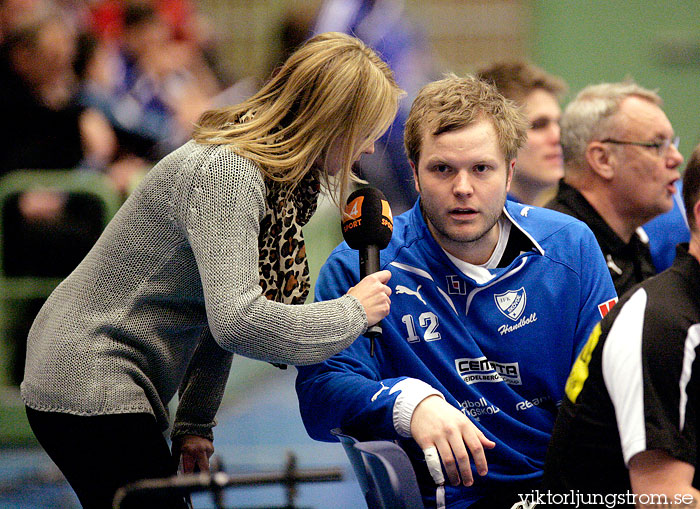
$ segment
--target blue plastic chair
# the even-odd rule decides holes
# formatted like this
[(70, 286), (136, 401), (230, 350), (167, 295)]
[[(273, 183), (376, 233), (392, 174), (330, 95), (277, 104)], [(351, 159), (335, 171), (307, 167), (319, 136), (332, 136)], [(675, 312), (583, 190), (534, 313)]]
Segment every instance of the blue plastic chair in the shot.
[(336, 428), (331, 430), (332, 434), (337, 437), (342, 445), (355, 474), (359, 485), (369, 509), (380, 508), (382, 507), (376, 497), (377, 488), (374, 486), (374, 482), (369, 476), (367, 466), (360, 450), (355, 448), (354, 445), (360, 442), (354, 437), (344, 434), (340, 429)]
[(424, 507), (413, 467), (405, 451), (394, 442), (386, 441), (355, 442), (354, 447), (360, 451), (366, 465), (369, 476), (373, 482), (369, 484), (374, 497), (379, 503), (378, 507), (386, 509), (423, 509)]
[(423, 509), (423, 505), (415, 474), (411, 462), (403, 449), (393, 442), (387, 441), (372, 441), (362, 442), (336, 428), (330, 431), (340, 441), (352, 466), (369, 509)]

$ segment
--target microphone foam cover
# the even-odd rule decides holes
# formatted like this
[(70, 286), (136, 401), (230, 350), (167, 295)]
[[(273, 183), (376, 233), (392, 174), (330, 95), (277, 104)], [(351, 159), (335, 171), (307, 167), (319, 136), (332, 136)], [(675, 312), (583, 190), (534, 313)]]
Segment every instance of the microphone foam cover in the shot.
[(391, 238), (393, 230), (393, 218), (389, 204), (386, 198), (379, 189), (369, 186), (358, 189), (349, 196), (342, 222), (343, 237), (351, 248), (356, 249), (375, 244), (379, 249), (385, 249)]

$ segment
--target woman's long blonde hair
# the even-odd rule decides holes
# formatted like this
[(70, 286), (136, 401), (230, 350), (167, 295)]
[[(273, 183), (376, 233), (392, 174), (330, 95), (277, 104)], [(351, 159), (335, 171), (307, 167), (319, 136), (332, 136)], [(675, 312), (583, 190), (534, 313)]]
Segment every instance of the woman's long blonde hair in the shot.
[(231, 145), (238, 153), (255, 161), (269, 179), (290, 184), (289, 193), (293, 190), (319, 160), (326, 168), (330, 146), (339, 147), (341, 164), (337, 181), (332, 184), (325, 168), (321, 177), (332, 193), (334, 202), (340, 206), (346, 196), (349, 183), (353, 178), (352, 165), (362, 149), (382, 135), (394, 119), (403, 92), (396, 83), (392, 72), (373, 50), (356, 38), (340, 33), (328, 32), (313, 37), (292, 54), (261, 90), (244, 102), (234, 106), (209, 111), (203, 114), (193, 135), (198, 143)]

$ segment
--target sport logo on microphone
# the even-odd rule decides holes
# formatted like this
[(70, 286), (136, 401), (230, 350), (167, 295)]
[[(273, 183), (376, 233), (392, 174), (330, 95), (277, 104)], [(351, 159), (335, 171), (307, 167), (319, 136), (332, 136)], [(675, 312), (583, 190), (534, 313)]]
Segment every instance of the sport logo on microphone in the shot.
[(393, 218), (391, 210), (388, 201), (382, 199), (382, 225), (387, 226), (393, 233)]
[[(361, 194), (347, 203), (344, 211), (345, 218), (342, 224), (343, 234), (347, 233), (348, 231), (361, 226), (362, 224), (362, 208), (365, 196)], [(393, 232), (393, 218), (388, 201), (381, 199), (381, 225), (388, 228)]]
[(359, 250), (371, 246), (375, 246), (380, 250), (386, 248), (391, 238), (393, 231), (393, 222), (390, 207), (387, 199), (380, 190), (369, 186), (358, 189), (349, 196), (343, 213), (342, 224), (342, 234), (350, 248)]
[(342, 223), (343, 234), (347, 233), (348, 231), (361, 225), (362, 221), (361, 213), (364, 196), (358, 196), (357, 198), (347, 203), (345, 210), (346, 219)]
[(364, 200), (364, 196), (359, 196), (346, 204), (345, 213), (350, 219), (356, 219), (361, 216), (361, 212), (362, 204)]

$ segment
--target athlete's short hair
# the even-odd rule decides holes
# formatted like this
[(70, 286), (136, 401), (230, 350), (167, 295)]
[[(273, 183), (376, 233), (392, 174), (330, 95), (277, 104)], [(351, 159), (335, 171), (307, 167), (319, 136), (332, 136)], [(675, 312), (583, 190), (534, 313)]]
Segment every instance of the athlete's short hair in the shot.
[(691, 231), (698, 232), (698, 226), (696, 223), (693, 211), (695, 205), (700, 198), (700, 143), (695, 148), (688, 162), (684, 173), (683, 182), (683, 197), (688, 223)]
[(494, 86), (473, 76), (460, 77), (449, 73), (444, 79), (429, 83), (420, 90), (414, 100), (405, 125), (404, 136), (405, 150), (410, 161), (417, 165), (420, 155), (423, 136), (426, 132), (434, 136), (450, 131), (460, 129), (482, 119), (489, 119), (496, 130), (499, 146), (507, 161), (515, 158), (517, 152), (527, 139), (527, 121), (523, 113), (513, 103), (498, 92)]

